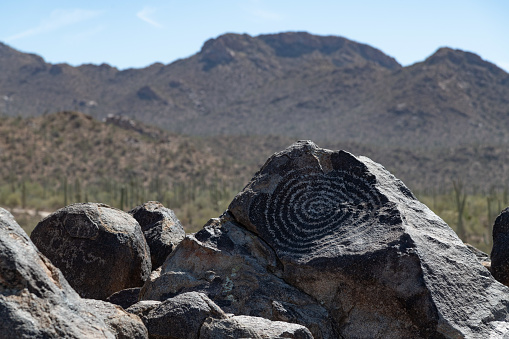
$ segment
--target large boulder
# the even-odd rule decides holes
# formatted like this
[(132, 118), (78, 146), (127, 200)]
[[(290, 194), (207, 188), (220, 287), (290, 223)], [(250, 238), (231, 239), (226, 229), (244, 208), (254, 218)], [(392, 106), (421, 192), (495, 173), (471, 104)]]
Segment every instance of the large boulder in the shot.
[(505, 208), (496, 219), (493, 228), (493, 247), (491, 253), (491, 271), (493, 275), (497, 280), (505, 285), (509, 285), (509, 208)]
[(180, 222), (173, 211), (165, 207), (160, 203), (156, 201), (150, 201), (142, 205), (136, 207), (128, 212), (139, 222), (150, 250), (151, 255), (152, 269), (155, 269), (162, 265), (167, 257), (182, 240), (185, 236), (185, 232)]
[(150, 251), (138, 222), (129, 214), (103, 204), (93, 203), (82, 203), (70, 205), (53, 213), (38, 223), (31, 235), (31, 239), (41, 252), (47, 256), (55, 266), (59, 268), (74, 289), (83, 297), (104, 300), (113, 293), (124, 289), (141, 286), (151, 273)]
[(43, 255), (36, 248), (9, 212), (0, 207), (0, 337), (7, 338), (116, 338), (115, 332), (104, 322), (102, 317), (89, 307), (70, 286), (60, 271)]
[(271, 157), (240, 194), (235, 197), (229, 208), (236, 221), (258, 236), (274, 250), (279, 262), (283, 267), (283, 280), (308, 294), (327, 309), (339, 334), (344, 337), (397, 338), (421, 337), (480, 338), (499, 336), (509, 331), (509, 289), (495, 280), (447, 224), (416, 199), (406, 186), (380, 165), (365, 157), (356, 157), (347, 152), (325, 150), (308, 141), (302, 141)]

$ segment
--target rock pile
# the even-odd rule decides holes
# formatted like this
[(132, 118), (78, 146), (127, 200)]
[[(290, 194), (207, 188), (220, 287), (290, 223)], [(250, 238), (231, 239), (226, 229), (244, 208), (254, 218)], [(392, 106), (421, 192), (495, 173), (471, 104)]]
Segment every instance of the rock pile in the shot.
[[(404, 184), (378, 164), (365, 157), (356, 157), (347, 152), (326, 150), (303, 140), (273, 155), (234, 200), (223, 215), (208, 222), (201, 231), (184, 237), (181, 226), (172, 211), (153, 201), (133, 209), (129, 214), (98, 204), (71, 205), (44, 219), (32, 233), (32, 239), (63, 273), (46, 259), (5, 213), (1, 214), (0, 262), (0, 328), (15, 337), (41, 336), (58, 337), (66, 326), (64, 315), (71, 314), (78, 327), (69, 330), (70, 337), (229, 338), (473, 338), (502, 337), (509, 333), (509, 288), (498, 282), (444, 222), (416, 199)], [(494, 247), (492, 268), (495, 276), (504, 277), (505, 252)], [(85, 296), (110, 300), (124, 308), (99, 300), (83, 300), (70, 288), (64, 276)], [(124, 272), (137, 282), (115, 284), (111, 276), (123, 277)], [(102, 271), (85, 269), (87, 263), (100, 267)], [(58, 306), (59, 312), (48, 314), (50, 306)], [(148, 268), (151, 261), (154, 269), (148, 278)], [(502, 215), (496, 222), (506, 225)], [(85, 288), (83, 281), (95, 281)], [(503, 231), (495, 231), (494, 236), (500, 237)], [(98, 285), (105, 290), (98, 294)], [(27, 308), (34, 303), (41, 307)]]

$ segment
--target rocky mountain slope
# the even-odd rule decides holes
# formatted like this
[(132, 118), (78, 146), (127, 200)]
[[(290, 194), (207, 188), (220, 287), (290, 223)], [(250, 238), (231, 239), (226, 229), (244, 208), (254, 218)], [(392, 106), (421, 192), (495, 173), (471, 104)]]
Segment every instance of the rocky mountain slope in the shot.
[(506, 132), (509, 122), (509, 74), (474, 54), (443, 47), (424, 61), (404, 68), (393, 59), (377, 49), (339, 37), (313, 35), (301, 32), (256, 36), (227, 34), (206, 42), (199, 53), (168, 65), (154, 64), (146, 68), (120, 71), (107, 65), (83, 65), (75, 68), (65, 64), (52, 65), (37, 56), (19, 52), (0, 44), (0, 72), (5, 75), (0, 80), (0, 111), (9, 116), (32, 116), (64, 109), (79, 110), (101, 119), (110, 113), (124, 115), (149, 124), (156, 124), (174, 132), (192, 135), (276, 135), (299, 139), (333, 142), (356, 142), (366, 145), (403, 145), (430, 149), (446, 145), (450, 147), (466, 144), (498, 144), (508, 142)]

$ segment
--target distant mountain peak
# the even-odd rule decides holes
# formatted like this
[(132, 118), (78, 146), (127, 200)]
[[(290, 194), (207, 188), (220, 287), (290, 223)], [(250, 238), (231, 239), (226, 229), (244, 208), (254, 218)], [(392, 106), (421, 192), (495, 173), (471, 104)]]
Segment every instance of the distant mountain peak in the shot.
[(237, 34), (229, 33), (220, 36), (214, 39), (210, 39), (205, 42), (199, 54), (201, 56), (200, 60), (205, 64), (204, 70), (208, 70), (220, 64), (227, 64), (234, 60), (235, 52), (244, 50), (247, 47), (252, 43), (253, 38), (246, 34), (241, 35)]
[(327, 58), (333, 59), (335, 64), (344, 65), (364, 61), (373, 62), (385, 68), (394, 69), (402, 67), (395, 59), (368, 45), (355, 42), (342, 37), (314, 35), (306, 32), (284, 32), (275, 34), (260, 35), (256, 37), (252, 37), (246, 34), (239, 34), (229, 33), (207, 41), (203, 46), (200, 52), (200, 61), (204, 63), (204, 70), (209, 70), (218, 65), (225, 65), (231, 63), (235, 58), (237, 52), (249, 53), (253, 58), (257, 53), (262, 54), (268, 53), (279, 58), (290, 58), (294, 59), (301, 58), (316, 52)]
[(465, 51), (458, 49), (454, 49), (447, 47), (440, 47), (436, 52), (426, 59), (424, 63), (429, 66), (434, 65), (447, 63), (447, 64), (458, 67), (480, 67), (488, 70), (493, 73), (505, 72), (494, 64), (483, 59), (478, 55), (471, 52)]

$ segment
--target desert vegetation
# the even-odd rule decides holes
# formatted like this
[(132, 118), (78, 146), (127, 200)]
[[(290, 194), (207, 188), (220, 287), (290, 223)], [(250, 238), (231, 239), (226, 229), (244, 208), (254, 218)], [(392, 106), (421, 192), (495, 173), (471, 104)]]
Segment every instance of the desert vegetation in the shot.
[[(128, 210), (146, 201), (155, 200), (174, 210), (188, 233), (197, 231), (211, 218), (221, 215), (232, 200), (270, 155), (291, 143), (290, 139), (282, 138), (240, 137), (203, 138), (174, 135), (143, 124), (136, 130), (98, 121), (85, 114), (74, 112), (61, 112), (34, 118), (0, 118), (0, 156), (3, 165), (0, 170), (0, 205), (13, 211), (19, 223), (29, 233), (46, 213), (76, 202), (101, 202), (123, 210)], [(457, 177), (438, 176), (426, 187), (426, 180), (415, 180), (423, 176), (415, 172), (415, 159), (405, 158), (399, 152), (385, 153), (368, 148), (356, 149), (356, 145), (330, 145), (334, 149), (354, 149), (355, 154), (373, 155), (374, 159), (384, 164), (410, 187), (419, 199), (448, 223), (464, 240), (488, 252), (491, 247), (491, 228), (496, 217), (509, 203), (508, 187), (500, 186), (475, 186)]]

